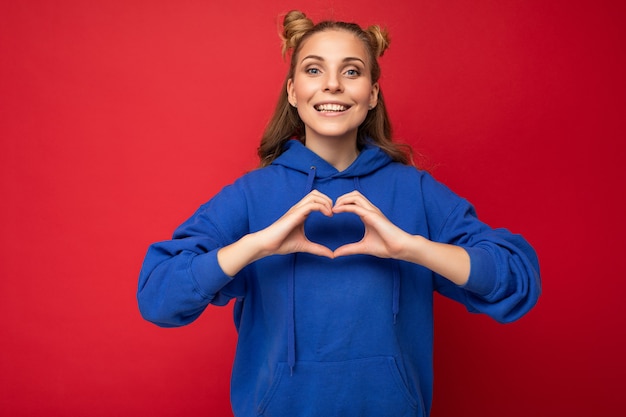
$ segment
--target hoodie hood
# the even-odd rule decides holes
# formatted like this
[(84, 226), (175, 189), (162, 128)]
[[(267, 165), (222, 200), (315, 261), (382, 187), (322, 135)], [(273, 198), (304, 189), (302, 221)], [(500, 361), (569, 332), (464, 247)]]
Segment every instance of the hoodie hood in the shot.
[(369, 143), (363, 148), (357, 158), (349, 167), (342, 171), (338, 170), (308, 148), (297, 139), (293, 139), (286, 142), (284, 146), (284, 152), (272, 162), (272, 165), (280, 165), (304, 173), (308, 175), (312, 166), (316, 168), (316, 178), (350, 178), (366, 176), (391, 163), (392, 159), (383, 151), (378, 147)]

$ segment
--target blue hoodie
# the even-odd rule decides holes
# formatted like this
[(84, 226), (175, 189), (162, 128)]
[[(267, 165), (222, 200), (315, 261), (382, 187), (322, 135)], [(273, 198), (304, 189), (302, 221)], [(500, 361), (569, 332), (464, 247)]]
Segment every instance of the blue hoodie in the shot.
[[(518, 319), (535, 304), (540, 293), (539, 265), (534, 250), (523, 238), (504, 229), (493, 229), (478, 220), (471, 205), (423, 171), (391, 161), (390, 157), (376, 146), (367, 146), (351, 166), (340, 172), (295, 140), (288, 141), (285, 152), (268, 167), (248, 173), (221, 191), (176, 230), (172, 240), (153, 244), (149, 249), (139, 278), (138, 301), (143, 318), (165, 328), (192, 323), (209, 304), (224, 306), (234, 297), (234, 320), (239, 334), (231, 384), (231, 403), (236, 417), (259, 416), (428, 416), (431, 408), (433, 377), (433, 291), (463, 303), (469, 311), (486, 313), (502, 323)], [(467, 284), (461, 287), (423, 267), (409, 262), (358, 255), (330, 259), (304, 253), (266, 257), (249, 265), (232, 278), (224, 274), (217, 261), (217, 250), (271, 224), (314, 188), (334, 199), (355, 189), (361, 192), (395, 224), (407, 232), (430, 240), (462, 246), (470, 255), (471, 271)], [(313, 212), (304, 224), (307, 237), (332, 249), (361, 239), (365, 229), (358, 216), (348, 212), (328, 217)]]

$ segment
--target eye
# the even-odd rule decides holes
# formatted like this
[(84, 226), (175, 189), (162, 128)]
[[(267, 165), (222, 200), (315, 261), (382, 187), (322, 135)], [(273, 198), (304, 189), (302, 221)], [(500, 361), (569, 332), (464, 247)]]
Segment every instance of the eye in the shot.
[(305, 72), (310, 75), (317, 75), (321, 72), (319, 68), (314, 67), (310, 67), (310, 68), (305, 69)]
[(361, 72), (357, 69), (348, 69), (345, 73), (346, 76), (354, 78), (360, 76), (361, 74)]

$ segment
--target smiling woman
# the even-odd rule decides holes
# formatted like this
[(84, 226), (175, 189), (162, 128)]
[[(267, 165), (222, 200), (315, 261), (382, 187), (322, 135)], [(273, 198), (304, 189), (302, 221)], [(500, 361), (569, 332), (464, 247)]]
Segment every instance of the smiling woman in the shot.
[(238, 346), (232, 375), (231, 400), (235, 416), (382, 416), (428, 416), (432, 397), (433, 293), (437, 291), (464, 304), (469, 310), (484, 313), (503, 323), (518, 319), (535, 305), (541, 289), (535, 250), (520, 236), (503, 229), (492, 229), (477, 218), (471, 205), (425, 172), (407, 164), (405, 149), (391, 140), (391, 127), (379, 86), (379, 59), (388, 43), (385, 33), (375, 26), (364, 30), (354, 23), (322, 22), (316, 25), (297, 10), (284, 17), (284, 51), (291, 51), (291, 63), (274, 117), (267, 128), (259, 150), (261, 169), (248, 173), (216, 195), (175, 231), (173, 239), (151, 245), (140, 274), (138, 298), (143, 317), (163, 327), (184, 326), (200, 316), (209, 303), (222, 306), (235, 299), (235, 322), (238, 332)]
[[(306, 127), (300, 111), (296, 111), (298, 98), (294, 96), (294, 80), (299, 75), (309, 75), (303, 79), (323, 76), (321, 83), (330, 76), (336, 77), (336, 81), (330, 80), (330, 85), (317, 86), (326, 92), (325, 96), (333, 97), (343, 93), (343, 81), (355, 80), (351, 85), (361, 85), (370, 92), (368, 107), (369, 111), (358, 127), (356, 139), (358, 148), (362, 147), (368, 142), (373, 142), (388, 154), (394, 161), (406, 164), (409, 160), (410, 148), (405, 145), (393, 142), (391, 126), (382, 94), (378, 82), (381, 74), (378, 58), (382, 56), (389, 45), (388, 33), (375, 24), (365, 30), (353, 23), (326, 21), (315, 24), (302, 13), (295, 11), (286, 15), (284, 21), (284, 30), (281, 36), (283, 40), (283, 56), (291, 52), (290, 65), (275, 113), (264, 135), (258, 151), (262, 166), (268, 165), (283, 152), (285, 142), (294, 136), (304, 143), (306, 135)], [(331, 64), (324, 59), (330, 59), (330, 50), (335, 56), (337, 67), (354, 65), (338, 76), (324, 72), (328, 69), (314, 65)], [(315, 35), (321, 35), (312, 44), (306, 40)], [(301, 52), (303, 47), (319, 52)], [(342, 48), (336, 48), (335, 42), (342, 42)], [(304, 61), (318, 61), (309, 63)], [(334, 103), (340, 105), (346, 103)]]

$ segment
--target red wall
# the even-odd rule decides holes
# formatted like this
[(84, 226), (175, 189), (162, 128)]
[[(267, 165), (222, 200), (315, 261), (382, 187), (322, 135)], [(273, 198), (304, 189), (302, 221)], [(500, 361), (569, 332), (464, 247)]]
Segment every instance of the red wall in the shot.
[(626, 34), (623, 2), (603, 0), (401, 1), (287, 1), (168, 1), (162, 0), (42, 1), (27, 0), (0, 2), (0, 366), (0, 414), (14, 416), (229, 415), (228, 388), (235, 341), (230, 308), (212, 308), (186, 329), (160, 329), (140, 319), (135, 300), (136, 279), (148, 244), (169, 237), (173, 229), (214, 193), (254, 165), (258, 138), (273, 108), (286, 68), (280, 57), (276, 15), (301, 6), (314, 18), (331, 17), (387, 25), (394, 39), (384, 59), (382, 83), (399, 138), (421, 151), (434, 175), (474, 203), (483, 220), (524, 234), (539, 251), (545, 292), (535, 310), (519, 322), (504, 327), (438, 296), (436, 308), (436, 380), (433, 416), (621, 416), (626, 344), (624, 293), (624, 222), (626, 85)]

